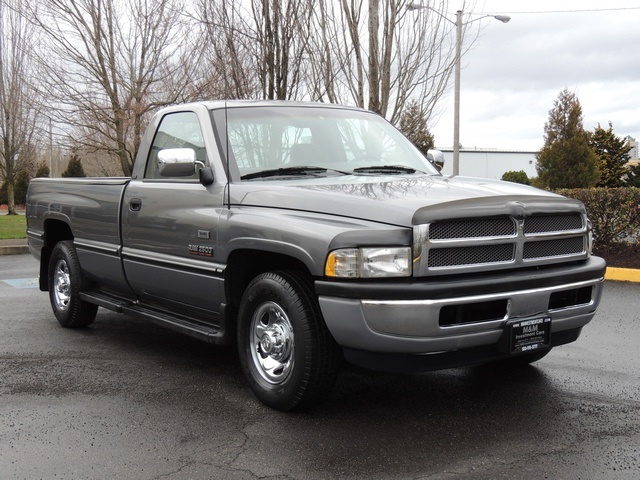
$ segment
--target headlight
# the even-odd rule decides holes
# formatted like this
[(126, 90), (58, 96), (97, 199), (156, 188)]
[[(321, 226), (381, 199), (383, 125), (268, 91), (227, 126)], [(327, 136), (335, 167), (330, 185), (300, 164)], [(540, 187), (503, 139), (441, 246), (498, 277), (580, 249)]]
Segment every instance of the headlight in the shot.
[(327, 277), (346, 278), (374, 278), (407, 277), (411, 275), (411, 251), (409, 247), (388, 247), (374, 248), (368, 247), (359, 249), (353, 248), (341, 249), (330, 252), (325, 265), (325, 273)]

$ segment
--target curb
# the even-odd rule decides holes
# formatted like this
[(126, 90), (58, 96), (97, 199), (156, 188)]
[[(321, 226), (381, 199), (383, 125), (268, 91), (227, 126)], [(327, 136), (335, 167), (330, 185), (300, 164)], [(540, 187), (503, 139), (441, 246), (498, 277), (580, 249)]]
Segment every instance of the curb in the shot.
[(29, 246), (23, 245), (15, 244), (17, 245), (8, 245), (0, 246), (0, 256), (7, 255), (27, 254), (30, 253)]
[(605, 276), (605, 280), (620, 281), (629, 282), (640, 283), (640, 270), (636, 269), (621, 268), (613, 267), (607, 267)]
[(0, 256), (7, 255), (26, 254), (30, 253), (28, 245), (28, 238), (23, 238), (21, 239), (4, 239), (0, 240)]

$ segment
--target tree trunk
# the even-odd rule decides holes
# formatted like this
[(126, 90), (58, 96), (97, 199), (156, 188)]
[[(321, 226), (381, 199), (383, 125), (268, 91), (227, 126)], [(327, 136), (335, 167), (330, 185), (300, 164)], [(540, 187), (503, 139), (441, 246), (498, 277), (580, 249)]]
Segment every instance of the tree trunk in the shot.
[(14, 187), (13, 182), (7, 182), (7, 192), (8, 210), (7, 214), (10, 215), (16, 215), (15, 202), (14, 191)]
[(369, 41), (369, 102), (368, 109), (377, 113), (381, 113), (380, 106), (380, 83), (379, 60), (380, 51), (378, 35), (379, 23), (379, 0), (369, 0), (369, 17), (368, 21)]

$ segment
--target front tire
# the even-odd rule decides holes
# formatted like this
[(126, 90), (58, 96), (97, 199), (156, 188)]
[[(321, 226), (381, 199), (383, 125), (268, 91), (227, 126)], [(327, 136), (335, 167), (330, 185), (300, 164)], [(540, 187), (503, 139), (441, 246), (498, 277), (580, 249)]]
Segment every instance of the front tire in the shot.
[(98, 306), (82, 300), (78, 294), (86, 288), (86, 282), (72, 241), (61, 241), (55, 245), (50, 258), (48, 273), (49, 295), (54, 314), (61, 325), (66, 328), (81, 328), (90, 325), (96, 317)]
[(242, 369), (253, 392), (263, 404), (278, 410), (288, 411), (305, 407), (315, 402), (330, 390), (335, 380), (339, 361), (339, 348), (326, 327), (310, 282), (302, 275), (296, 272), (272, 272), (259, 275), (248, 286), (243, 296), (239, 313), (238, 345)]

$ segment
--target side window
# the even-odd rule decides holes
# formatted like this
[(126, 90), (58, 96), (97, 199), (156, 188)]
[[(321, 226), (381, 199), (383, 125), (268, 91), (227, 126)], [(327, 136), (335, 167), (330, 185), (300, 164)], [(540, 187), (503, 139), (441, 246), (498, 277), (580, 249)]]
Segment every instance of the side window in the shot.
[[(196, 154), (196, 159), (206, 164), (207, 163), (205, 146), (201, 128), (197, 116), (194, 112), (179, 112), (168, 114), (163, 117), (159, 126), (152, 144), (145, 172), (144, 178), (151, 179), (159, 179), (168, 177), (161, 177), (158, 170), (157, 156), (159, 151), (164, 149), (179, 148), (190, 148), (194, 150)], [(178, 177), (183, 180), (197, 179), (198, 175), (194, 172), (193, 177)]]

